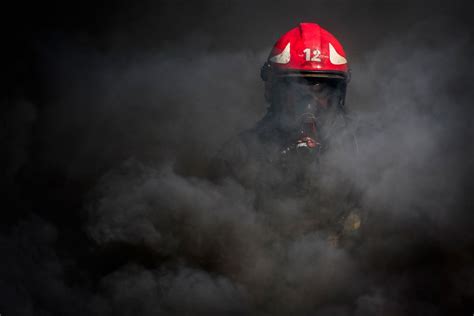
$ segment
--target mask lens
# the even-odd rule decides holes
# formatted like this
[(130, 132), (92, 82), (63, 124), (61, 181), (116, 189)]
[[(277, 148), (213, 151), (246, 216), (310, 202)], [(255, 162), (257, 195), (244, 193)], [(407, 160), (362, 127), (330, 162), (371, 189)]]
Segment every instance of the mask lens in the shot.
[(288, 106), (292, 107), (296, 118), (300, 118), (303, 116), (307, 116), (311, 115), (317, 117), (321, 112), (331, 107), (337, 91), (337, 85), (327, 80), (319, 78), (293, 78), (287, 81), (288, 93), (289, 100)]
[(336, 105), (339, 99), (339, 81), (334, 79), (319, 78), (311, 77), (287, 77), (281, 79), (276, 83), (275, 87), (280, 92), (279, 97), (280, 110), (279, 115), (281, 127), (289, 129), (297, 129), (301, 128), (302, 124), (310, 124), (314, 126), (319, 125), (326, 112), (333, 112), (329, 109), (336, 109)]

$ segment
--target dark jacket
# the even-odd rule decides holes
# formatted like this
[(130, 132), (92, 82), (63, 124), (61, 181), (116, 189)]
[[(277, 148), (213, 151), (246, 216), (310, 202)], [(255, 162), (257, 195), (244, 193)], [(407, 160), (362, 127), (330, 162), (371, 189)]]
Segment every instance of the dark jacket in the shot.
[(353, 237), (358, 235), (362, 219), (362, 212), (359, 205), (359, 194), (350, 179), (328, 160), (338, 154), (356, 154), (357, 147), (352, 128), (346, 125), (332, 135), (331, 142), (324, 145), (320, 152), (303, 157), (298, 153), (288, 149), (287, 137), (278, 128), (272, 117), (268, 115), (253, 128), (238, 135), (227, 142), (217, 154), (210, 165), (210, 173), (213, 180), (217, 182), (230, 178), (255, 193), (255, 211), (268, 215), (268, 219), (274, 219), (273, 228), (284, 234), (319, 233), (336, 243), (340, 243), (349, 236)]

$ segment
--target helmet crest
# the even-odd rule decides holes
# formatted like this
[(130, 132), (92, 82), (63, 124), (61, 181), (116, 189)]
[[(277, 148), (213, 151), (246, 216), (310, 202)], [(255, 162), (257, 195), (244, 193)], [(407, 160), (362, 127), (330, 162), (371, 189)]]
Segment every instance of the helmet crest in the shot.
[(347, 79), (349, 74), (347, 59), (344, 49), (337, 39), (330, 33), (315, 23), (300, 23), (298, 27), (292, 29), (279, 38), (273, 47), (267, 61), (262, 69), (262, 79), (267, 80), (268, 74), (263, 73), (269, 71), (278, 76), (304, 76)]

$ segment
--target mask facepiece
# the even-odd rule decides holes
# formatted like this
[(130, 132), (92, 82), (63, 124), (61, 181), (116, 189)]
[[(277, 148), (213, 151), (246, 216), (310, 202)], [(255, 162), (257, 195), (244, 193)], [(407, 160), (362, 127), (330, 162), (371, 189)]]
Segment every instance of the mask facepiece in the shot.
[(324, 127), (328, 125), (328, 121), (332, 120), (340, 102), (341, 92), (338, 81), (334, 80), (319, 78), (291, 77), (282, 79), (277, 86), (279, 91), (278, 98), (278, 108), (279, 128), (283, 130), (287, 136), (285, 148), (285, 152), (296, 152), (298, 155), (319, 154), (322, 143), (321, 135), (325, 134)]

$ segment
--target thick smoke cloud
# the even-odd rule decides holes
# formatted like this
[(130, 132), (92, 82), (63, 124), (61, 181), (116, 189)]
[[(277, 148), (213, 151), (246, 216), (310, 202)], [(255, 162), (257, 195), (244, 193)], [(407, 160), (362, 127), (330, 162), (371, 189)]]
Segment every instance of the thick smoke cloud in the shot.
[[(323, 1), (304, 9), (287, 2), (268, 14), (270, 2), (257, 5), (202, 3), (202, 17), (189, 7), (189, 20), (180, 27), (170, 24), (181, 10), (176, 3), (148, 4), (128, 10), (117, 6), (100, 30), (86, 31), (92, 37), (85, 40), (76, 34), (84, 31), (65, 28), (64, 33), (46, 28), (35, 41), (35, 70), (34, 93), (19, 92), (4, 98), (5, 171), (1, 189), (7, 196), (0, 240), (5, 258), (0, 265), (0, 313), (7, 315), (45, 315), (68, 314), (127, 315), (292, 314), (315, 315), (441, 315), (473, 311), (473, 240), (470, 190), (472, 169), (471, 129), (472, 35), (455, 2), (449, 12), (439, 3), (432, 3), (433, 14), (424, 17), (424, 7), (415, 5), (401, 10), (390, 4), (382, 6), (370, 1), (351, 6)], [(327, 172), (317, 181), (329, 202), (328, 212), (337, 212), (341, 204), (336, 193), (348, 189), (342, 180), (348, 179), (360, 196), (359, 207), (369, 214), (363, 238), (354, 248), (334, 248), (317, 232), (304, 229), (309, 217), (300, 208), (312, 198), (280, 197), (265, 213), (255, 210), (255, 193), (230, 178), (218, 183), (208, 180), (210, 159), (233, 135), (254, 125), (264, 114), (263, 85), (257, 75), (271, 45), (278, 36), (301, 20), (317, 21), (332, 31), (344, 43), (351, 60), (352, 75), (347, 100), (359, 155), (340, 150), (327, 152), (323, 162)], [(122, 25), (123, 17), (135, 17)], [(270, 24), (258, 14), (267, 14)], [(154, 43), (149, 34), (157, 35)]]

